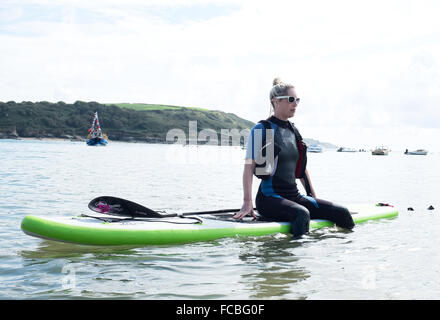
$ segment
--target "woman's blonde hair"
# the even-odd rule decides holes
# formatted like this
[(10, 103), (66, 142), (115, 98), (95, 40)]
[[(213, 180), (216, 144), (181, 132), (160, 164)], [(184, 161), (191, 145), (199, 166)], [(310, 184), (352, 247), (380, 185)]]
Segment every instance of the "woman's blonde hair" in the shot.
[(281, 81), (280, 77), (276, 77), (273, 81), (273, 86), (270, 92), (270, 97), (269, 95), (271, 106), (270, 115), (274, 108), (273, 98), (279, 96), (283, 96), (287, 95), (287, 90), (291, 88), (296, 88), (291, 84), (285, 83)]

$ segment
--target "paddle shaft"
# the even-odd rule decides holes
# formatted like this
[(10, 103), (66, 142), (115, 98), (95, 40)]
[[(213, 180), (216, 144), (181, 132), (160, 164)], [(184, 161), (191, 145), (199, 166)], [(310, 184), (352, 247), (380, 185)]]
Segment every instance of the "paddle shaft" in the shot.
[[(171, 217), (182, 216), (195, 215), (212, 214), (216, 214), (233, 212), (237, 212), (241, 210), (242, 209), (223, 209), (219, 210), (208, 211), (194, 212), (179, 213), (169, 214), (159, 214), (163, 217)], [(256, 210), (256, 208), (253, 209)]]

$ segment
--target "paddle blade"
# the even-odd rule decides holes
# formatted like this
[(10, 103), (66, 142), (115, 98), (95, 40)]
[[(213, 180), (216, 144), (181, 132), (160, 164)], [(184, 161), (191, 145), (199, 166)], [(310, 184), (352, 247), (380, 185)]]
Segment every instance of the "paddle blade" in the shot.
[(106, 214), (119, 216), (136, 217), (150, 217), (159, 218), (163, 216), (155, 211), (134, 202), (127, 200), (115, 197), (107, 196), (100, 196), (90, 201), (88, 205), (89, 209), (95, 212)]

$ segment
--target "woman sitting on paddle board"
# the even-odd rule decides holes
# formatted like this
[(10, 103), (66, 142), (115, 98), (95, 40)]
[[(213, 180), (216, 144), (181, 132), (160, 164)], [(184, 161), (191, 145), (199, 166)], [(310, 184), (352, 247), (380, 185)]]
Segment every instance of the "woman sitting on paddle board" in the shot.
[[(332, 221), (338, 226), (348, 229), (354, 228), (354, 222), (347, 208), (337, 205), (325, 200), (318, 199), (311, 183), (309, 174), (306, 168), (306, 147), (297, 129), (288, 119), (293, 117), (300, 101), (293, 85), (281, 82), (277, 77), (273, 83), (273, 87), (270, 92), (270, 100), (274, 114), (265, 121), (260, 121), (250, 132), (247, 143), (247, 149), (243, 175), (243, 184), (244, 200), (241, 210), (233, 216), (238, 220), (249, 214), (256, 217), (253, 210), (252, 193), (252, 182), (254, 174), (262, 180), (256, 196), (256, 208), (263, 219), (274, 221), (286, 221), (291, 223), (291, 232), (296, 238), (308, 232), (310, 219), (326, 219)], [(296, 179), (300, 179), (308, 195), (301, 195), (297, 187)]]

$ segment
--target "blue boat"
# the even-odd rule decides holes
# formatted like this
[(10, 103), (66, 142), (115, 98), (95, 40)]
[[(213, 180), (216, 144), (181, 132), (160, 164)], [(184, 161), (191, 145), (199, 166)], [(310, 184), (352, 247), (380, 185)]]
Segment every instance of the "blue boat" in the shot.
[(94, 117), (91, 128), (89, 129), (89, 133), (86, 141), (87, 145), (92, 146), (104, 146), (108, 144), (108, 139), (106, 134), (103, 134), (99, 123), (98, 114), (99, 113), (95, 112)]
[(106, 139), (102, 138), (91, 138), (86, 141), (87, 145), (91, 146), (100, 145), (104, 146), (108, 144), (108, 141)]

